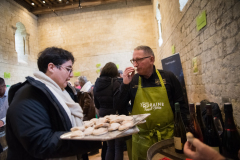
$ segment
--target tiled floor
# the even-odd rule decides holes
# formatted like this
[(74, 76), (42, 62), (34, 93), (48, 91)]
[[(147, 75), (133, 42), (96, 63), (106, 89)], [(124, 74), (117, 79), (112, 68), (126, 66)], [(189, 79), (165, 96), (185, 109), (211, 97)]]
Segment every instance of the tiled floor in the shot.
[[(91, 156), (89, 156), (89, 160), (101, 160), (101, 149), (100, 149), (98, 154)], [(129, 160), (128, 156), (127, 151), (124, 151), (124, 156), (123, 160)]]

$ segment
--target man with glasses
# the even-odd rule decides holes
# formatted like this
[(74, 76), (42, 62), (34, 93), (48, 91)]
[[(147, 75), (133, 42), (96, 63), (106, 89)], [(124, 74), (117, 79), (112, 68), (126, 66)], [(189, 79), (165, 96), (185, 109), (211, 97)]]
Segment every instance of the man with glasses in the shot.
[(8, 107), (8, 93), (6, 85), (4, 79), (0, 77), (0, 127), (3, 127), (6, 123), (6, 115)]
[(8, 160), (18, 159), (19, 160), (51, 159), (59, 159), (64, 160), (66, 159), (77, 160), (82, 154), (102, 146), (99, 142), (87, 141), (81, 141), (61, 140), (60, 137), (63, 133), (69, 132), (72, 127), (78, 126), (82, 126), (83, 115), (82, 110), (79, 104), (73, 101), (69, 93), (64, 89), (68, 86), (68, 81), (73, 77), (72, 68), (74, 61), (73, 55), (69, 52), (60, 48), (52, 47), (40, 52), (37, 62), (39, 70), (35, 72), (33, 77), (26, 77), (26, 81), (23, 83), (19, 83), (12, 86), (9, 91), (9, 108), (7, 112), (6, 123), (6, 135), (8, 146)]
[[(174, 103), (179, 102), (181, 107), (181, 112), (183, 120), (187, 123), (187, 114), (189, 114), (188, 108), (184, 100), (183, 95), (182, 89), (180, 83), (174, 74), (170, 72), (156, 69), (154, 65), (155, 57), (153, 52), (151, 48), (147, 46), (139, 46), (134, 49), (133, 58), (130, 60), (134, 67), (130, 67), (126, 68), (123, 74), (123, 82), (119, 90), (118, 99), (114, 104), (115, 109), (119, 109), (122, 108), (128, 104), (131, 99), (132, 115), (150, 113), (151, 115), (146, 119), (146, 123), (138, 125), (140, 132), (137, 134), (132, 135), (132, 139), (127, 142), (128, 144), (129, 158), (135, 160), (145, 160), (146, 158), (148, 148), (155, 143), (162, 140), (171, 138), (173, 137), (174, 121)], [(137, 74), (134, 73), (136, 68)]]

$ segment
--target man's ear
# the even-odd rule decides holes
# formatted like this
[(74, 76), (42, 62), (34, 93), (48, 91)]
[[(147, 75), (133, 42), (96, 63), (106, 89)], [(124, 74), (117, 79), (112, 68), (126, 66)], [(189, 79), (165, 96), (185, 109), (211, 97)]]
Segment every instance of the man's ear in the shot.
[(55, 68), (55, 65), (53, 63), (49, 63), (48, 65), (48, 69), (47, 70), (51, 73), (53, 73)]
[(155, 57), (153, 56), (151, 56), (150, 59), (151, 64), (154, 64), (155, 61)]

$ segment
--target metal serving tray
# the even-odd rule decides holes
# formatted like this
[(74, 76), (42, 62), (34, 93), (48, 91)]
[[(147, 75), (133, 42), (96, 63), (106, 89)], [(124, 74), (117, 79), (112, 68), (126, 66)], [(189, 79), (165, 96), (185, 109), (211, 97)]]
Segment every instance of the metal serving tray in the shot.
[(73, 132), (68, 132), (60, 136), (61, 139), (70, 140), (81, 140), (98, 141), (106, 141), (114, 139), (131, 135), (139, 132), (139, 130), (136, 126), (136, 125), (141, 123), (151, 114), (141, 114), (137, 115), (133, 115), (134, 127), (126, 130), (120, 131), (116, 130), (116, 131), (109, 132), (105, 134), (99, 135), (90, 135), (82, 137), (75, 137), (71, 138), (70, 136), (72, 133)]

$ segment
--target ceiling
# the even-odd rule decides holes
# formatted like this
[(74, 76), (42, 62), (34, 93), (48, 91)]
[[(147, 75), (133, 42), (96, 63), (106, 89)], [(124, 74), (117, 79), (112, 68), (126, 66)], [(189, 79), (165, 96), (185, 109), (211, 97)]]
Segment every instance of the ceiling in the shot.
[(126, 1), (127, 4), (127, 0), (80, 0), (80, 8), (79, 6), (79, 0), (13, 0), (25, 8), (30, 12), (31, 12), (36, 15), (50, 13), (56, 11), (60, 11), (73, 9), (89, 7), (91, 7), (104, 4), (113, 3), (115, 2)]

